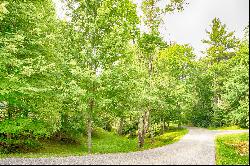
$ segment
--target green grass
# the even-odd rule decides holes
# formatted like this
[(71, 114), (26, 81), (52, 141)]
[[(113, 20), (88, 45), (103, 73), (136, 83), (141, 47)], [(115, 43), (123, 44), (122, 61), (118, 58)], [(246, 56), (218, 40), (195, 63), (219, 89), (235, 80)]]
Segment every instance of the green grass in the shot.
[(162, 134), (164, 135), (156, 136), (154, 139), (153, 145), (151, 142), (151, 139), (146, 139), (145, 141), (145, 145), (144, 149), (147, 149), (154, 148), (162, 146), (169, 144), (171, 144), (180, 140), (184, 135), (188, 133), (188, 130), (183, 128), (184, 129), (174, 130), (176, 129), (171, 130), (171, 128), (169, 132)]
[[(154, 141), (152, 144), (150, 138), (145, 138), (145, 145), (143, 149), (138, 149), (137, 138), (128, 138), (124, 136), (120, 136), (112, 132), (107, 132), (101, 129), (99, 129), (94, 133), (93, 138), (93, 147), (92, 152), (95, 154), (112, 153), (127, 152), (131, 152), (144, 150), (158, 147), (176, 142), (181, 139), (184, 135), (188, 133), (188, 129), (171, 129), (162, 135), (154, 137)], [(0, 154), (0, 158), (15, 157), (27, 157), (31, 158), (44, 157), (69, 156), (73, 156), (86, 155), (87, 153), (87, 148), (86, 144), (81, 145), (73, 144), (65, 144), (57, 142), (51, 140), (47, 140), (42, 142), (43, 148), (33, 152), (23, 153)], [(88, 142), (85, 137), (82, 142)]]
[[(110, 153), (123, 152), (136, 151), (137, 149), (135, 145), (136, 145), (137, 141), (136, 139), (130, 139), (126, 137), (117, 135), (116, 133), (112, 132), (107, 132), (101, 129), (98, 129), (98, 131), (96, 131), (97, 135), (94, 135), (93, 142), (93, 153), (97, 154), (98, 153)], [(87, 140), (86, 141), (87, 143)], [(87, 152), (87, 149), (86, 150)]]
[(235, 126), (221, 127), (210, 127), (207, 129), (212, 130), (243, 130), (245, 129), (238, 126), (234, 125)]
[(25, 153), (16, 153), (4, 154), (0, 154), (0, 158), (15, 157), (33, 158), (42, 157), (50, 157), (63, 156), (67, 156), (71, 155), (76, 156), (87, 154), (85, 149), (86, 149), (83, 145), (71, 144), (65, 144), (57, 142), (51, 140), (47, 140), (42, 142), (42, 148), (36, 151), (33, 151)]
[(249, 165), (249, 133), (242, 133), (240, 134), (233, 134), (227, 135), (217, 136), (216, 141), (216, 164), (219, 165)]

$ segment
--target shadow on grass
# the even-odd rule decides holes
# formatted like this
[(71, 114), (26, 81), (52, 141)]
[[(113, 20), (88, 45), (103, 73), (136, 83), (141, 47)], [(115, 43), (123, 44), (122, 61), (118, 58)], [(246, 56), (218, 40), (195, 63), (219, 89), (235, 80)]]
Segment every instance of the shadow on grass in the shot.
[[(132, 138), (128, 138), (125, 136), (120, 136), (113, 132), (108, 132), (102, 129), (97, 128), (93, 135), (92, 150), (93, 154), (116, 153), (120, 153), (140, 151), (154, 148), (159, 147), (166, 145), (171, 144), (180, 140), (184, 135), (188, 133), (188, 130), (184, 128), (178, 129), (172, 126), (168, 131), (161, 135), (154, 137), (153, 144), (150, 138), (146, 138), (144, 148), (139, 149), (137, 145), (137, 137)], [(42, 140), (42, 148), (36, 151), (24, 153), (20, 153), (0, 154), (0, 158), (17, 157), (21, 157), (36, 158), (43, 157), (76, 156), (87, 155), (87, 148), (86, 144), (87, 142), (87, 138), (82, 138), (82, 144), (70, 143), (66, 143), (60, 142), (53, 140)]]

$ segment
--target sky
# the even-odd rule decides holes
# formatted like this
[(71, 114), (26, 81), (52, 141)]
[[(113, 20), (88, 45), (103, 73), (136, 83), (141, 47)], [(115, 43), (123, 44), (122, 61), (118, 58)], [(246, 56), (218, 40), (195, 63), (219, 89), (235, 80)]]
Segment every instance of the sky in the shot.
[(164, 37), (167, 41), (171, 40), (181, 44), (189, 44), (195, 48), (195, 52), (198, 56), (202, 56), (200, 51), (205, 50), (206, 46), (201, 41), (202, 39), (206, 39), (207, 37), (205, 30), (209, 30), (213, 18), (216, 17), (220, 19), (222, 23), (226, 25), (229, 31), (235, 31), (235, 36), (242, 38), (244, 34), (243, 30), (249, 23), (249, 0), (188, 0), (189, 4), (185, 7), (184, 11), (180, 13), (170, 14), (166, 15), (164, 19), (166, 23), (162, 26), (161, 31)]
[[(221, 20), (223, 24), (226, 24), (228, 31), (235, 31), (235, 35), (240, 38), (242, 38), (244, 33), (243, 32), (244, 28), (249, 24), (249, 0), (187, 0), (188, 4), (182, 12), (177, 12), (173, 14), (166, 14), (163, 19), (165, 23), (160, 26), (160, 31), (164, 40), (168, 41), (174, 41), (180, 44), (190, 44), (194, 49), (194, 51), (198, 57), (204, 56), (200, 53), (206, 49), (206, 45), (201, 42), (202, 39), (206, 39), (207, 37), (205, 30), (209, 30), (213, 18), (217, 17)], [(63, 6), (59, 2), (59, 0), (52, 0), (55, 2), (57, 10), (59, 17), (64, 17), (63, 12), (59, 9)], [(142, 0), (134, 0), (139, 4)], [(140, 11), (137, 12), (140, 14)], [(169, 0), (162, 0), (167, 1)]]

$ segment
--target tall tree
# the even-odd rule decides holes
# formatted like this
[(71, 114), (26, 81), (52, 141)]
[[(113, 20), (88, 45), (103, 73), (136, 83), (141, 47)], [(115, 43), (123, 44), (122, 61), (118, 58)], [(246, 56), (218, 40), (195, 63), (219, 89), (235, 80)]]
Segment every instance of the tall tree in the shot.
[(206, 31), (208, 35), (209, 39), (207, 40), (203, 40), (203, 43), (208, 44), (209, 47), (206, 51), (207, 56), (203, 59), (205, 61), (208, 68), (208, 72), (212, 75), (213, 79), (213, 84), (212, 82), (214, 96), (213, 94), (213, 101), (212, 105), (214, 113), (213, 117), (216, 118), (213, 120), (217, 123), (219, 121), (221, 121), (219, 125), (223, 125), (223, 121), (219, 120), (223, 118), (223, 112), (219, 107), (222, 101), (221, 100), (221, 95), (223, 92), (222, 86), (225, 81), (227, 77), (228, 71), (227, 61), (236, 55), (236, 53), (239, 47), (239, 40), (234, 36), (234, 32), (230, 32), (226, 29), (226, 25), (221, 23), (221, 21), (217, 18), (212, 19), (211, 31)]
[(249, 110), (248, 106), (249, 102), (249, 36), (248, 26), (245, 30), (245, 35), (243, 39), (241, 40), (239, 48), (239, 51), (237, 51), (235, 56), (229, 60), (227, 64), (228, 68), (228, 74), (226, 80), (223, 85), (222, 87), (223, 91), (222, 96), (222, 103), (219, 108), (225, 111), (227, 115), (224, 120), (227, 126), (228, 125), (238, 125), (242, 127), (248, 127), (249, 125)]
[[(82, 102), (87, 102), (86, 106), (87, 115), (88, 150), (91, 154), (92, 140), (91, 142), (92, 124), (92, 117), (98, 106), (98, 96), (100, 96), (98, 92), (99, 77), (98, 70), (104, 70), (107, 68), (112, 67), (113, 63), (123, 56), (129, 41), (133, 38), (134, 33), (138, 19), (136, 14), (135, 5), (129, 0), (78, 0), (74, 0), (70, 1), (67, 1), (68, 5), (72, 12), (70, 14), (72, 18), (71, 23), (77, 33), (77, 38), (78, 48), (80, 48), (79, 57), (74, 57), (74, 61), (76, 62), (75, 78), (76, 82), (85, 92)], [(81, 78), (87, 77), (85, 80), (81, 80)]]
[(225, 24), (222, 24), (219, 18), (215, 18), (212, 20), (211, 31), (207, 31), (206, 29), (206, 32), (209, 38), (208, 40), (203, 40), (202, 39), (203, 43), (210, 45), (209, 46), (205, 53), (207, 54), (207, 58), (209, 59), (210, 63), (217, 63), (223, 60), (225, 60), (229, 59), (233, 56), (235, 55), (235, 50), (236, 52), (239, 45), (239, 40), (234, 36), (234, 32), (228, 32)]
[[(145, 24), (148, 29), (149, 33), (148, 34), (142, 33), (142, 34), (139, 41), (139, 45), (142, 49), (142, 55), (143, 53), (142, 61), (148, 68), (148, 85), (149, 89), (153, 89), (152, 83), (153, 81), (153, 74), (154, 70), (153, 61), (155, 61), (157, 52), (162, 45), (163, 43), (161, 37), (160, 39), (159, 26), (162, 21), (162, 18), (164, 14), (168, 12), (172, 12), (176, 10), (179, 11), (183, 10), (183, 7), (185, 3), (185, 0), (172, 0), (168, 3), (164, 3), (164, 1), (160, 0), (143, 0), (141, 8), (143, 12), (142, 20), (142, 24)], [(144, 140), (145, 134), (150, 125), (150, 115), (151, 105), (149, 101), (147, 108), (143, 114), (141, 118), (142, 123), (138, 124), (142, 124), (138, 131), (138, 141), (139, 147), (143, 147)]]
[(49, 136), (60, 128), (60, 118), (59, 111), (61, 107), (59, 100), (55, 98), (57, 81), (57, 74), (58, 54), (55, 52), (57, 32), (57, 21), (53, 3), (49, 0), (40, 1), (8, 0), (8, 2), (0, 2), (0, 54), (1, 58), (0, 63), (0, 101), (4, 101), (8, 103), (7, 114), (1, 121), (0, 129), (0, 133), (10, 138), (19, 138), (38, 137)]
[(165, 83), (170, 85), (169, 86), (169, 92), (168, 96), (171, 96), (169, 102), (167, 102), (167, 104), (172, 106), (172, 119), (176, 121), (179, 125), (180, 126), (182, 122), (182, 115), (187, 111), (188, 99), (189, 97), (186, 95), (188, 90), (188, 83), (189, 83), (192, 76), (192, 71), (194, 67), (194, 58), (195, 56), (191, 47), (187, 45), (183, 45), (176, 44), (172, 45), (171, 45), (165, 49), (164, 49), (159, 53), (157, 63), (158, 75), (163, 78), (168, 76), (168, 82)]

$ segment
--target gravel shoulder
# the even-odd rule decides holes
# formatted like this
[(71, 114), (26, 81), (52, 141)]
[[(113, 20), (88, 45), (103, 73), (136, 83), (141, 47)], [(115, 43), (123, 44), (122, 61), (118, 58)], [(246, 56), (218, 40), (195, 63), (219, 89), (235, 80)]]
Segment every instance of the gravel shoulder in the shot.
[(249, 132), (249, 130), (226, 130), (222, 131), (218, 130), (210, 130), (201, 128), (191, 127), (187, 127), (189, 131), (180, 141), (173, 144), (153, 149), (138, 152), (124, 153), (108, 154), (92, 155), (72, 157), (63, 157), (41, 158), (10, 158), (0, 159), (0, 165), (215, 165), (215, 147), (214, 140), (216, 135)]

